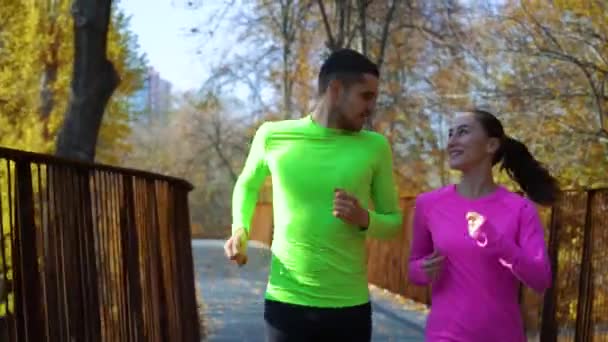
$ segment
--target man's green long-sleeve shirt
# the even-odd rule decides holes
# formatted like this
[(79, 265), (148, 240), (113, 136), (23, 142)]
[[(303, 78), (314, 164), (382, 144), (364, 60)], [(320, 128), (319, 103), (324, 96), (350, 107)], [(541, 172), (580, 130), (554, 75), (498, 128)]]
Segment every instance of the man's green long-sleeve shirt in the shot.
[[(233, 221), (232, 230), (243, 228), (249, 232), (260, 188), (269, 174), (272, 178), (274, 222), (271, 269), (266, 294), (267, 299), (288, 303), (317, 307), (344, 307), (362, 304), (368, 301), (367, 272), (365, 240), (367, 236), (378, 238), (388, 238), (397, 234), (402, 226), (402, 216), (393, 175), (390, 145), (384, 136), (371, 131), (351, 132), (323, 127), (308, 116), (301, 119), (264, 123), (255, 134), (245, 165), (235, 186), (232, 207)], [(338, 187), (357, 197), (362, 207), (367, 208), (371, 198), (374, 208), (370, 211), (370, 223), (367, 230), (352, 226), (333, 216), (334, 191)]]

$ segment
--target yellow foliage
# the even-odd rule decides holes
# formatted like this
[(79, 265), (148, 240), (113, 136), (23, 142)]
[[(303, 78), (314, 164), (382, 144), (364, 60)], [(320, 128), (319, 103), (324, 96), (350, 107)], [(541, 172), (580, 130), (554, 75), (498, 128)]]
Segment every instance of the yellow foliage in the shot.
[[(53, 151), (56, 137), (68, 105), (73, 59), (73, 24), (71, 14), (71, 0), (46, 1), (24, 1), (0, 0), (0, 13), (11, 15), (0, 15), (0, 146), (30, 151), (49, 153)], [(136, 114), (127, 99), (140, 85), (145, 63), (142, 57), (137, 54), (135, 38), (129, 30), (127, 17), (115, 9), (109, 35), (108, 54), (118, 71), (122, 82), (109, 103), (103, 121), (98, 141), (100, 158), (105, 161), (115, 161), (116, 156), (129, 150), (126, 139), (130, 132), (129, 122)], [(9, 200), (14, 193), (8, 181), (9, 169), (4, 161), (0, 159), (0, 178), (1, 222), (6, 241), (3, 250), (8, 263), (0, 265), (0, 271), (12, 280), (10, 234), (15, 207), (9, 207)], [(13, 310), (14, 302), (13, 293), (9, 293), (9, 311)], [(0, 317), (6, 314), (6, 304), (0, 303)], [(40, 191), (38, 184), (34, 184), (34, 191)]]
[[(53, 151), (56, 137), (68, 105), (74, 51), (73, 42), (73, 26), (70, 0), (62, 0), (51, 2), (32, 2), (0, 0), (0, 13), (11, 13), (11, 16), (1, 16), (0, 23), (0, 69), (0, 145), (25, 150), (49, 153)], [(141, 84), (145, 62), (136, 50), (137, 46), (134, 35), (129, 31), (128, 17), (114, 8), (108, 39), (108, 54), (118, 71), (122, 82), (108, 105), (103, 121), (99, 139), (99, 153), (102, 161), (114, 161), (116, 156), (128, 149), (126, 139), (130, 131), (129, 123), (136, 114), (127, 99)], [(50, 112), (44, 107), (48, 105)]]

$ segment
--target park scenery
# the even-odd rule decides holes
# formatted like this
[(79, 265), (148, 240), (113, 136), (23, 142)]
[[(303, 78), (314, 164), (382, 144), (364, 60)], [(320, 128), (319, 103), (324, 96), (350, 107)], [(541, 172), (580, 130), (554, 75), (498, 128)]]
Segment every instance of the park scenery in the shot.
[[(432, 288), (412, 285), (407, 278), (414, 200), (418, 194), (458, 181), (459, 174), (448, 167), (446, 147), (450, 122), (456, 113), (475, 107), (490, 110), (503, 122), (507, 134), (523, 142), (557, 179), (563, 192), (553, 207), (539, 207), (554, 275), (554, 284), (542, 297), (523, 287), (520, 292), (521, 309), (529, 341), (608, 341), (608, 171), (608, 2), (601, 0), (341, 0), (191, 0), (65, 0), (31, 1), (0, 0), (0, 281), (0, 341), (198, 341), (263, 341), (262, 305), (273, 233), (272, 181), (267, 179), (260, 192), (252, 224), (250, 262), (243, 268), (232, 266), (223, 255), (222, 242), (231, 235), (233, 188), (241, 172), (256, 130), (265, 122), (302, 118), (310, 114), (317, 102), (317, 77), (321, 63), (333, 51), (347, 47), (369, 56), (380, 68), (380, 95), (368, 128), (387, 137), (393, 153), (393, 171), (405, 223), (397, 237), (387, 241), (367, 239), (368, 275), (374, 308), (374, 341), (424, 341), (424, 319), (430, 308)], [(522, 190), (496, 167), (494, 178), (512, 191)]]

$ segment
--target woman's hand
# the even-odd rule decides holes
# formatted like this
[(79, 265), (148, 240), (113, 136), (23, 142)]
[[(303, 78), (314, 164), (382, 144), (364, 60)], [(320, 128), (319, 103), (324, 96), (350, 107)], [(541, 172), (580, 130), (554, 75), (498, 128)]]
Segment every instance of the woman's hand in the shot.
[(445, 257), (439, 254), (436, 249), (433, 253), (428, 256), (423, 260), (421, 265), (422, 269), (431, 280), (432, 281), (436, 280), (442, 268)]

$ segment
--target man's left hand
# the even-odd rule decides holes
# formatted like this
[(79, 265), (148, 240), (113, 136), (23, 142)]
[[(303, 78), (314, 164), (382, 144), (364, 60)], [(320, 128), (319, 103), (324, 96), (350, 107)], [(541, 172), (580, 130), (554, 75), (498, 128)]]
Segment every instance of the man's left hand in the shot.
[(333, 215), (336, 217), (341, 219), (347, 223), (354, 225), (361, 228), (368, 228), (369, 224), (369, 214), (366, 209), (362, 208), (357, 198), (349, 194), (345, 191), (341, 189), (336, 189), (335, 192), (333, 207)]

